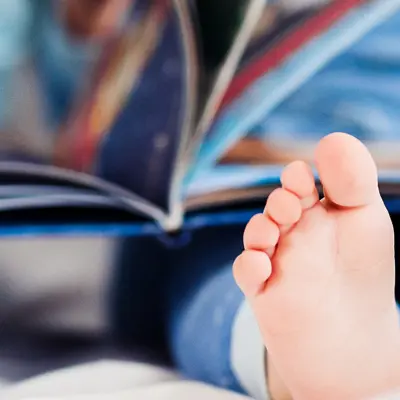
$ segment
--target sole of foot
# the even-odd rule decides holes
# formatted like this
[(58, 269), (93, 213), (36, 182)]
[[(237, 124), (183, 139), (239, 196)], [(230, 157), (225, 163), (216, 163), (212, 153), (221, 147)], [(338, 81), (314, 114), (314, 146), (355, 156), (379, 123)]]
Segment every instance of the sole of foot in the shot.
[(270, 358), (296, 400), (332, 399), (351, 400), (365, 399), (400, 386), (400, 333), (394, 293), (395, 274), (393, 229), (389, 215), (379, 194), (376, 167), (371, 156), (363, 144), (352, 136), (336, 132), (321, 140), (315, 151), (315, 163), (325, 196), (320, 201), (310, 166), (298, 160), (288, 165), (281, 175), (282, 187), (274, 191), (268, 198), (264, 212), (253, 217), (246, 227), (244, 235), (244, 251), (235, 261), (233, 270), (236, 281), (251, 304), (259, 324)]

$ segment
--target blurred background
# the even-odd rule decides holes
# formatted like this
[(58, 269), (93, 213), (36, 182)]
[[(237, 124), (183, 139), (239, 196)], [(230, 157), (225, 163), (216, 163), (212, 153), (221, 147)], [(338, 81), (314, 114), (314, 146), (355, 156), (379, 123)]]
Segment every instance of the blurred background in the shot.
[[(181, 70), (173, 63), (186, 62), (185, 68), (196, 70), (198, 79), (185, 84), (196, 88), (196, 103), (180, 105), (177, 115), (192, 106), (196, 123), (202, 119), (207, 101), (215, 91), (216, 78), (232, 75), (217, 100), (208, 111), (210, 126), (262, 76), (274, 72), (280, 60), (293, 53), (302, 36), (311, 43), (338, 15), (355, 13), (366, 2), (343, 0), (266, 0), (251, 18), (246, 14), (253, 2), (242, 0), (182, 0), (172, 3), (165, 0), (0, 0), (0, 159), (73, 169), (96, 175), (96, 167), (104, 138), (109, 134), (128, 97), (134, 93), (140, 83), (144, 89), (132, 97), (140, 112), (147, 116), (145, 100), (164, 109), (168, 96), (160, 103), (160, 93), (151, 84), (154, 75), (144, 73), (150, 60), (160, 56), (164, 66), (157, 73), (171, 76)], [(22, 237), (0, 238), (0, 379), (10, 383), (56, 368), (106, 357), (152, 361), (164, 364), (175, 358), (168, 322), (175, 317), (179, 302), (165, 300), (173, 292), (185, 298), (177, 283), (201, 290), (191, 281), (202, 282), (205, 278), (195, 270), (223, 270), (240, 249), (242, 224), (231, 227), (199, 230), (186, 249), (169, 249), (156, 238), (123, 238), (98, 235)], [(322, 136), (335, 131), (347, 132), (363, 140), (370, 148), (380, 168), (397, 172), (400, 165), (400, 44), (400, 4), (373, 0), (393, 10), (387, 17), (326, 64), (265, 115), (219, 156), (217, 162), (222, 165), (264, 165), (285, 163), (295, 158), (310, 160), (313, 146)], [(190, 35), (182, 26), (190, 26), (194, 34), (188, 61), (172, 58), (165, 43), (163, 53), (157, 47), (163, 32), (161, 28), (170, 15), (164, 10), (182, 3), (188, 10), (179, 32), (186, 40)], [(227, 59), (246, 24), (251, 31), (246, 45), (235, 64)], [(211, 240), (222, 240), (228, 252), (223, 256), (208, 257)], [(183, 266), (194, 269), (190, 277), (182, 273)], [(392, 214), (396, 227), (398, 215)]]

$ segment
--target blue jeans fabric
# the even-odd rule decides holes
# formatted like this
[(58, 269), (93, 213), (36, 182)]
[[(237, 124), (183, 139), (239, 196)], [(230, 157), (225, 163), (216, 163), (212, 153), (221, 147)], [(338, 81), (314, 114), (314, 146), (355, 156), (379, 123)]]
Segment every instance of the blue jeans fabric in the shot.
[[(121, 338), (161, 349), (167, 348), (175, 365), (184, 376), (238, 392), (244, 392), (232, 369), (231, 358), (231, 339), (234, 322), (239, 308), (244, 301), (244, 297), (234, 281), (232, 273), (232, 263), (243, 247), (242, 240), (243, 226), (229, 226), (231, 227), (205, 228), (192, 233), (191, 241), (182, 248), (168, 248), (156, 238), (132, 238), (125, 241), (121, 255), (121, 263), (114, 281), (113, 294), (113, 320)], [(399, 221), (395, 218), (394, 223), (397, 228)]]
[(230, 355), (232, 324), (238, 309), (244, 298), (234, 281), (231, 268), (233, 261), (243, 248), (242, 239), (243, 227), (235, 227), (213, 228), (203, 229), (193, 234), (192, 240), (187, 247), (174, 252), (171, 259), (171, 272), (167, 296), (168, 309), (167, 314), (167, 337), (170, 351), (176, 365), (186, 376), (225, 388), (242, 392), (241, 387), (232, 371)]
[(176, 248), (166, 247), (164, 243), (155, 237), (127, 238), (121, 248), (119, 267), (116, 269), (110, 293), (111, 301), (110, 316), (114, 331), (114, 337), (123, 342), (149, 346), (168, 352), (174, 364), (185, 376), (239, 392), (243, 391), (232, 371), (230, 360), (230, 343), (232, 322), (244, 298), (234, 281), (231, 270), (232, 262), (242, 248), (242, 238), (243, 226), (218, 228), (205, 228), (192, 233), (190, 241), (186, 246)]

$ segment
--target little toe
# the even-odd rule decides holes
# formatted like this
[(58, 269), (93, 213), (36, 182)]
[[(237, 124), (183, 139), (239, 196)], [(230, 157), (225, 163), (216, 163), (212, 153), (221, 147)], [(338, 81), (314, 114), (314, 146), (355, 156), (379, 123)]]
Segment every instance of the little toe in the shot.
[(275, 222), (274, 222), (264, 214), (255, 214), (251, 219), (247, 225), (245, 229), (243, 237), (244, 247), (247, 250), (258, 250), (267, 252), (271, 256), (274, 248), (279, 240), (279, 229)]
[(270, 276), (272, 269), (270, 259), (265, 252), (250, 250), (246, 250), (238, 257), (237, 257), (233, 265), (233, 274), (237, 284), (244, 294), (246, 296), (251, 298), (257, 296), (264, 289), (266, 282)]
[(300, 200), (303, 210), (313, 207), (319, 200), (319, 196), (315, 184), (315, 179), (311, 167), (306, 163), (302, 161), (295, 161), (286, 166), (281, 175), (281, 181), (283, 188), (295, 194)]
[(379, 195), (376, 165), (366, 147), (357, 139), (350, 135), (342, 133), (333, 133), (323, 138), (319, 143), (316, 150), (315, 159), (316, 165), (324, 190), (325, 195), (329, 202), (342, 207), (359, 207), (372, 203)]
[(302, 207), (299, 198), (294, 194), (283, 188), (276, 189), (269, 195), (265, 209), (268, 216), (279, 225), (283, 227), (287, 227), (292, 225), (299, 221), (301, 217), (302, 211)]

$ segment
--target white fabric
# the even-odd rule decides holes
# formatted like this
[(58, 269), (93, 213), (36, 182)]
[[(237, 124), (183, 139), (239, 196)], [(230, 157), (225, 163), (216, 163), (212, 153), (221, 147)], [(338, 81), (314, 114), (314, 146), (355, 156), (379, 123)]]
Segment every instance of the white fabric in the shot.
[[(171, 370), (139, 363), (127, 362), (104, 361), (58, 371), (38, 377), (0, 391), (0, 400), (131, 400), (135, 399), (146, 400), (237, 400), (245, 400), (250, 398), (196, 382), (184, 380)], [(400, 398), (400, 393), (377, 398), (374, 400), (396, 400)]]
[(265, 364), (265, 347), (254, 315), (247, 301), (245, 300), (239, 309), (234, 322), (232, 334), (231, 351), (232, 369), (243, 388), (256, 400), (268, 400), (269, 398), (266, 388), (267, 388)]
[(245, 400), (246, 397), (196, 382), (183, 380), (175, 373), (167, 369), (139, 363), (104, 361), (85, 365), (48, 374), (22, 383), (16, 386), (0, 392), (0, 398), (10, 400), (119, 400), (138, 399), (143, 400), (150, 399), (155, 400), (159, 399), (172, 400)]

